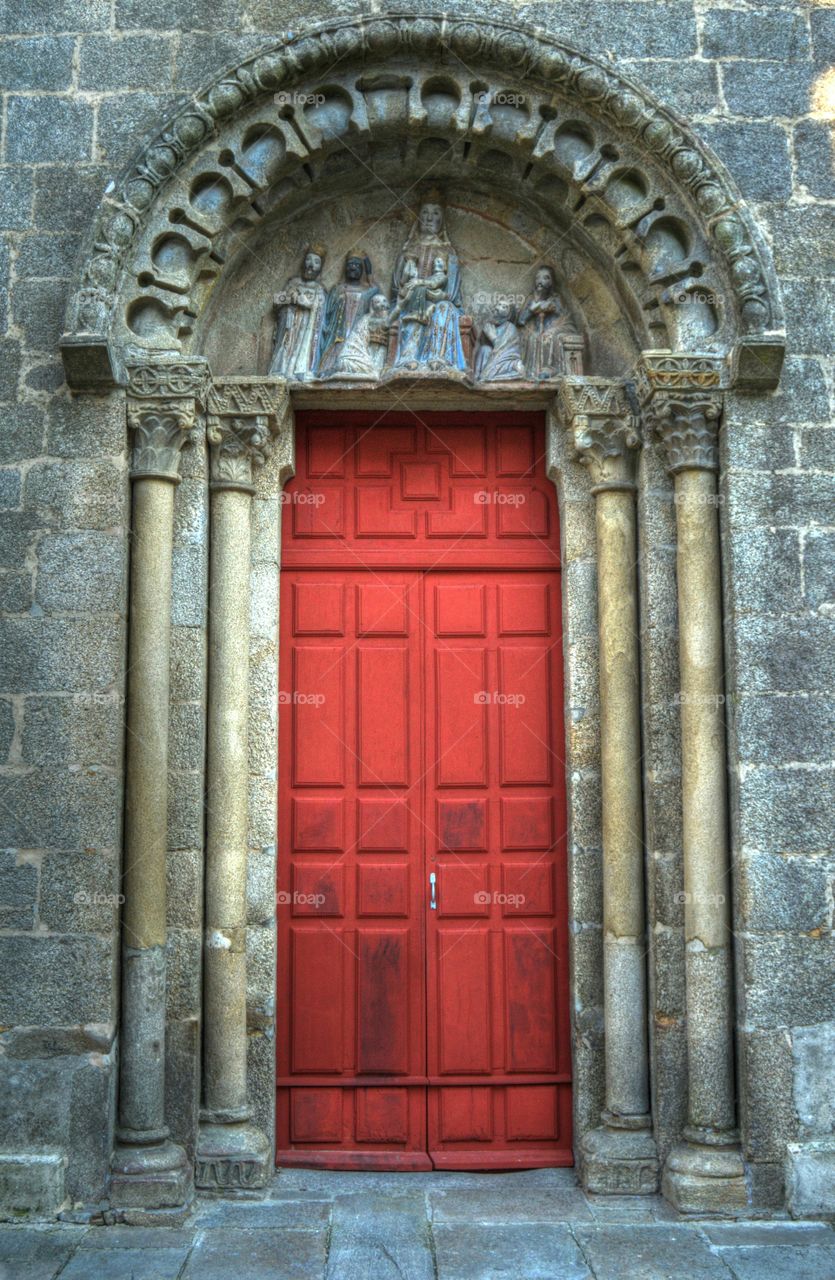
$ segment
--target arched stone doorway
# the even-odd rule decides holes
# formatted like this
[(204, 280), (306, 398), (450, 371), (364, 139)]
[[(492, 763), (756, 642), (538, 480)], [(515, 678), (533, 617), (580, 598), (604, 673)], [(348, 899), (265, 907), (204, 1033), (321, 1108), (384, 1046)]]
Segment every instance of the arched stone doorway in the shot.
[[(775, 386), (783, 353), (779, 301), (767, 250), (726, 172), (679, 122), (610, 66), (527, 31), (497, 23), (402, 17), (340, 22), (313, 30), (229, 72), (180, 110), (104, 200), (62, 345), (69, 384), (85, 392), (124, 386), (135, 449), (120, 1122), (112, 1186), (113, 1204), (127, 1215), (184, 1204), (190, 1194), (191, 1164), (168, 1135), (164, 1092), (166, 795), (172, 534), (182, 445), (206, 422), (211, 470), (202, 473), (199, 446), (190, 464), (196, 520), (210, 519), (212, 556), (210, 592), (202, 1119), (196, 1145), (200, 1185), (257, 1185), (266, 1175), (272, 1138), (273, 1044), (248, 1045), (246, 1001), (269, 1008), (275, 928), (246, 929), (246, 861), (273, 883), (276, 637), (280, 488), (294, 470), (294, 409), (387, 409), (402, 401), (403, 384), (270, 380), (270, 295), (292, 273), (309, 238), (328, 242), (330, 286), (357, 243), (388, 272), (416, 210), (424, 177), (439, 185), (468, 293), (511, 293), (520, 272), (548, 262), (583, 341), (584, 373), (502, 387), (435, 376), (407, 385), (410, 410), (523, 407), (548, 413), (548, 467), (558, 489), (563, 535), (575, 1131), (580, 1172), (593, 1190), (651, 1190), (663, 1163), (665, 1191), (685, 1209), (746, 1200), (733, 1075), (733, 976), (728, 914), (719, 532), (715, 491), (723, 392), (729, 388), (761, 390)], [(667, 927), (670, 887), (684, 883), (685, 935), (677, 947)], [(681, 721), (682, 778), (664, 770)], [(671, 1016), (678, 982), (687, 1012)]]

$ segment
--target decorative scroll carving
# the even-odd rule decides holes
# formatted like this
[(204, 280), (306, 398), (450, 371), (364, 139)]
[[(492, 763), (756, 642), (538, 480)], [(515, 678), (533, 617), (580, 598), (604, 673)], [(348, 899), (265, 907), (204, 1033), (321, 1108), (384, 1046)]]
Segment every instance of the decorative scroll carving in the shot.
[(624, 383), (588, 378), (581, 379), (567, 378), (560, 386), (557, 399), (559, 415), (572, 433), (575, 455), (589, 469), (595, 493), (607, 489), (634, 489), (635, 452), (641, 441), (637, 417)]
[(207, 408), (207, 435), (211, 448), (211, 484), (213, 488), (230, 488), (253, 492), (253, 469), (263, 465), (288, 410), (289, 398), (285, 383), (277, 379), (229, 378), (214, 381), (209, 390)]
[(636, 383), (638, 395), (649, 428), (658, 437), (665, 451), (667, 467), (671, 474), (687, 469), (718, 470), (718, 437), (722, 406), (722, 363), (718, 358), (706, 355), (644, 352), (638, 367)]
[(181, 449), (192, 439), (201, 405), (204, 400), (208, 373), (206, 362), (201, 360), (162, 361), (130, 366), (127, 371), (128, 379), (127, 420), (133, 435), (133, 450), (131, 464), (131, 478), (156, 477), (178, 482)]

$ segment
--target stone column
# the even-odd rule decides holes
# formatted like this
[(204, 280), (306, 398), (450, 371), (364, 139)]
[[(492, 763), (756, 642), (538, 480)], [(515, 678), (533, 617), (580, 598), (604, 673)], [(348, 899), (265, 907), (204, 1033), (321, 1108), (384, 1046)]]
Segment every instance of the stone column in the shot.
[(687, 1123), (682, 1141), (667, 1157), (662, 1183), (663, 1192), (680, 1211), (709, 1212), (745, 1207), (747, 1196), (736, 1118), (733, 1038), (734, 1010), (724, 702), (721, 573), (717, 493), (718, 437), (722, 403), (720, 388), (721, 364), (717, 357), (646, 352), (639, 367), (638, 387), (649, 423), (660, 440), (675, 485), (679, 638), (688, 1085)]
[(288, 394), (281, 380), (233, 378), (213, 382), (208, 399), (208, 436), (211, 446), (211, 495), (208, 728), (206, 791), (207, 848), (206, 853), (203, 1015), (203, 1102), (196, 1155), (197, 1186), (213, 1189), (262, 1186), (270, 1173), (271, 1141), (250, 1122), (252, 1112), (247, 1101), (246, 958), (246, 885), (249, 815), (248, 804), (249, 632), (250, 522), (254, 467), (262, 464), (288, 404)]
[(582, 1145), (582, 1175), (587, 1190), (603, 1193), (649, 1194), (657, 1190), (658, 1164), (649, 1103), (640, 708), (640, 669), (636, 562), (635, 461), (640, 439), (635, 415), (622, 383), (590, 378), (566, 378), (559, 395), (559, 409), (579, 460), (589, 468), (596, 505), (602, 788), (604, 980), (606, 1099), (600, 1127), (585, 1135)]
[(119, 1115), (110, 1181), (110, 1199), (119, 1219), (136, 1223), (181, 1218), (193, 1192), (192, 1169), (183, 1149), (171, 1141), (165, 1123), (166, 905), (167, 793), (171, 595), (174, 494), (179, 478), (180, 451), (194, 429), (206, 375), (205, 361), (176, 361), (130, 367), (126, 415), (133, 438), (132, 467), (133, 500), (127, 704), (126, 777), (122, 936), (122, 999), (120, 1037)]

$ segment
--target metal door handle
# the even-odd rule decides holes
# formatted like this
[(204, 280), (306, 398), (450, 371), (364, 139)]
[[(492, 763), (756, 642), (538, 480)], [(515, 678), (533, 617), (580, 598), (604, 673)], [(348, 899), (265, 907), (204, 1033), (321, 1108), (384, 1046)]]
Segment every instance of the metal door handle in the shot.
[(429, 876), (430, 890), (430, 909), (437, 910), (436, 889), (436, 872), (431, 872)]

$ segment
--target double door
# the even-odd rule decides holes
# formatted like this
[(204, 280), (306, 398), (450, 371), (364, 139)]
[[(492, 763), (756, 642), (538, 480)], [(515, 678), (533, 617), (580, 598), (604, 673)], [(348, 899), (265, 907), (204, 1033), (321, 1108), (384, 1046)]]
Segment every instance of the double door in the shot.
[[(479, 564), (400, 569), (381, 561), (347, 568), (345, 526), (339, 548), (309, 556), (310, 502), (285, 515), (288, 550), (281, 591), (278, 937), (278, 1162), (348, 1168), (508, 1168), (571, 1163), (563, 740), (559, 575), (554, 564), (489, 568)], [(344, 496), (357, 503), (357, 445), (349, 440), (342, 463)], [(316, 478), (303, 473), (296, 479), (314, 496)], [(319, 511), (326, 538), (340, 536)]]

